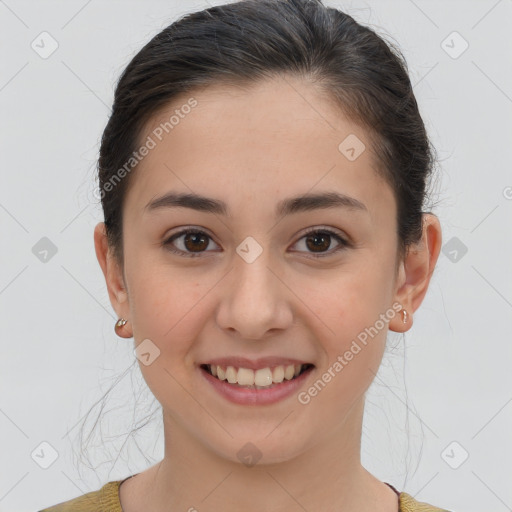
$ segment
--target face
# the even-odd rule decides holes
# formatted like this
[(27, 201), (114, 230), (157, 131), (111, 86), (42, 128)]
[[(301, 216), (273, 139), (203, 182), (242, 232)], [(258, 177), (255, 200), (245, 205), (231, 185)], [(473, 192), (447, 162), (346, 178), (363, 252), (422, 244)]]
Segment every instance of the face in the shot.
[[(214, 85), (177, 100), (149, 122), (141, 141), (150, 136), (156, 144), (138, 165), (126, 197), (123, 214), (124, 272), (127, 300), (119, 307), (131, 324), (136, 346), (144, 341), (148, 364), (139, 363), (145, 380), (163, 408), (166, 427), (180, 439), (194, 442), (229, 460), (239, 460), (239, 450), (249, 441), (256, 445), (264, 462), (276, 462), (296, 457), (361, 420), (352, 414), (376, 374), (384, 351), (389, 319), (397, 313), (393, 306), (397, 284), (394, 279), (397, 254), (396, 204), (392, 190), (377, 174), (367, 132), (351, 122), (310, 84), (289, 77), (261, 82), (247, 89)], [(272, 377), (279, 382), (282, 369), (295, 364), (306, 370), (295, 378), (267, 387)], [(225, 371), (246, 383), (257, 377), (264, 389), (248, 389), (218, 378)], [(354, 159), (342, 141), (355, 135), (367, 147)], [(170, 193), (202, 196), (211, 202), (166, 200), (160, 198)], [(182, 115), (169, 133), (157, 128), (178, 109)], [(343, 201), (291, 201), (305, 195), (345, 197)], [(198, 102), (192, 109), (181, 108), (192, 97)], [(218, 376), (210, 375), (204, 365), (212, 365)]]

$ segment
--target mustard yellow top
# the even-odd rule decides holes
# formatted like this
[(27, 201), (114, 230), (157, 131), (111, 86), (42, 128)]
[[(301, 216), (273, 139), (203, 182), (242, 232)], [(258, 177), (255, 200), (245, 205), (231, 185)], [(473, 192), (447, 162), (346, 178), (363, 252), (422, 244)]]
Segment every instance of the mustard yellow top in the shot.
[[(119, 496), (119, 486), (125, 479), (117, 481), (112, 481), (107, 483), (100, 489), (45, 509), (38, 512), (123, 512), (121, 506)], [(413, 497), (404, 492), (398, 492), (392, 485), (385, 483), (389, 486), (399, 495), (399, 512), (451, 512), (422, 502), (416, 501)]]

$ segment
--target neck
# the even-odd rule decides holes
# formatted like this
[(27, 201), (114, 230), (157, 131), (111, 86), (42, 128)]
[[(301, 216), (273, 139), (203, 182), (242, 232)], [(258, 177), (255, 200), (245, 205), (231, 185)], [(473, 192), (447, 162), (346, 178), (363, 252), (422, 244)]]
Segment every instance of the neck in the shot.
[[(139, 499), (144, 508), (157, 512), (168, 512), (178, 510), (208, 512), (238, 512), (242, 508), (247, 511), (268, 510), (283, 512), (292, 510), (314, 512), (362, 512), (380, 510), (398, 511), (397, 497), (391, 489), (371, 475), (360, 463), (360, 443), (364, 400), (355, 405), (343, 423), (328, 435), (316, 440), (306, 449), (287, 460), (270, 464), (257, 464), (249, 467), (221, 456), (202, 444), (187, 431), (169, 417), (164, 416), (165, 454), (162, 461), (145, 472), (137, 491), (132, 490), (133, 503)], [(122, 502), (124, 512), (130, 512), (130, 508)]]

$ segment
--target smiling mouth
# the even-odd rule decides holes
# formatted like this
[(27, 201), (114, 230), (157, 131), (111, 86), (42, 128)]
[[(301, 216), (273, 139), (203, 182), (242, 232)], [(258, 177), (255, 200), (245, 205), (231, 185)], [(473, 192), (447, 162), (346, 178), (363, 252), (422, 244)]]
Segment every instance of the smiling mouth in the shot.
[(255, 389), (268, 389), (285, 381), (290, 381), (295, 379), (314, 368), (313, 364), (279, 365), (271, 368), (267, 367), (256, 370), (240, 367), (216, 365), (202, 364), (201, 369), (221, 381), (226, 381), (230, 384), (236, 387)]

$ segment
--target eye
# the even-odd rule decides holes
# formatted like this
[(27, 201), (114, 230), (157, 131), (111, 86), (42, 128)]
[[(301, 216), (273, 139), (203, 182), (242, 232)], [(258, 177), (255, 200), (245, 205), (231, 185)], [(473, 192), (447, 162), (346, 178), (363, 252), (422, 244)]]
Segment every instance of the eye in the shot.
[[(331, 255), (350, 246), (350, 243), (335, 232), (329, 229), (319, 228), (312, 228), (303, 235), (295, 245), (299, 244), (305, 238), (305, 245), (315, 258), (323, 257)], [(188, 228), (171, 236), (163, 244), (168, 250), (176, 254), (188, 257), (196, 257), (207, 250), (211, 240), (215, 244), (209, 235), (201, 230)], [(325, 252), (331, 245), (333, 238), (339, 245), (333, 250)], [(177, 248), (176, 245), (182, 246)], [(175, 244), (176, 240), (179, 243)]]
[[(306, 248), (312, 252), (313, 256), (317, 258), (331, 255), (344, 249), (350, 246), (350, 243), (335, 232), (329, 229), (312, 228), (305, 233), (305, 235), (296, 243), (299, 244), (304, 239)], [(338, 245), (335, 249), (325, 252), (331, 245), (333, 239), (337, 241)]]
[[(162, 244), (169, 250), (174, 253), (188, 257), (198, 257), (209, 245), (209, 240), (213, 241), (209, 235), (203, 231), (189, 228), (181, 231), (173, 235)], [(174, 243), (175, 240), (179, 240), (179, 245), (183, 248), (175, 248)], [(184, 237), (182, 241), (180, 239)]]

